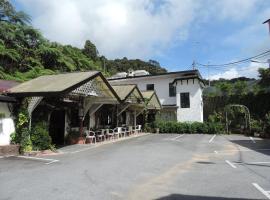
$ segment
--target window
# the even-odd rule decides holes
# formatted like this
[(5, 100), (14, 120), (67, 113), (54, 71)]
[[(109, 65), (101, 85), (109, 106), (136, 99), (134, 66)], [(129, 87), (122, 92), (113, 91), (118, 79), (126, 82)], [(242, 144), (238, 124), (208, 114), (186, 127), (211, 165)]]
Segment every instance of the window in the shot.
[(169, 97), (175, 97), (176, 95), (176, 87), (171, 83), (169, 83)]
[(180, 98), (181, 108), (190, 108), (190, 100), (189, 93), (180, 93)]
[(146, 86), (146, 90), (154, 90), (154, 84), (147, 84)]

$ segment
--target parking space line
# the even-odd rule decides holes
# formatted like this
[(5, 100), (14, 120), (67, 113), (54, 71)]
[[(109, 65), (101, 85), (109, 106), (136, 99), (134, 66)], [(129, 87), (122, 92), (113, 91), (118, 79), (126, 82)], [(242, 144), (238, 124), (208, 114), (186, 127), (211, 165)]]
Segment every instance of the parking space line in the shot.
[(216, 137), (216, 133), (214, 136), (213, 135), (209, 141), (209, 143), (212, 143), (215, 137)]
[(44, 158), (35, 157), (25, 156), (17, 156), (15, 157), (22, 158), (32, 160), (36, 160), (47, 161), (49, 161), (44, 164), (49, 164), (57, 162), (59, 162), (59, 160)]
[(268, 191), (266, 191), (256, 183), (252, 183), (253, 186), (258, 190), (265, 196), (269, 199), (270, 199), (270, 195)]
[(182, 134), (176, 137), (171, 139), (172, 140), (176, 140), (181, 137), (185, 135), (186, 134)]
[(228, 160), (225, 160), (225, 162), (233, 168), (237, 168), (235, 165)]
[(52, 161), (51, 161), (47, 163), (44, 163), (48, 165), (56, 162), (59, 162), (59, 160), (54, 160)]
[(253, 137), (249, 137), (252, 142), (255, 143), (256, 143), (256, 142)]
[(253, 163), (253, 165), (260, 164), (270, 164), (270, 162), (266, 162), (262, 161), (264, 162), (234, 162), (234, 164), (240, 164), (238, 165), (244, 164), (248, 164), (252, 165)]

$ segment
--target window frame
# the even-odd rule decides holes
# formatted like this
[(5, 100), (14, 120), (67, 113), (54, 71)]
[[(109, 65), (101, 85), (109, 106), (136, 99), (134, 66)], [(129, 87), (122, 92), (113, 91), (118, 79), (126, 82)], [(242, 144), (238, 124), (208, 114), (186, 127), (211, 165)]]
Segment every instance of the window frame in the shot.
[[(146, 84), (146, 91), (154, 91), (155, 87), (154, 84)], [(150, 86), (152, 88), (153, 86), (153, 89), (149, 89), (148, 87)]]
[(190, 108), (190, 93), (188, 92), (182, 92), (184, 93), (180, 93), (180, 107), (183, 108)]
[(176, 97), (176, 87), (173, 83), (169, 83), (169, 97)]

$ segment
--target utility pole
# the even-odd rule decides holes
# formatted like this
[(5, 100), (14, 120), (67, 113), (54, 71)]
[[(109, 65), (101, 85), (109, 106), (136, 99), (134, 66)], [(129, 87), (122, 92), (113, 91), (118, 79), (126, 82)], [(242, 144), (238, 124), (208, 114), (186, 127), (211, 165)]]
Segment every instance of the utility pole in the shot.
[(262, 23), (265, 24), (267, 23), (269, 27), (269, 34), (270, 32), (270, 19), (269, 19), (264, 22)]
[(210, 73), (209, 64), (209, 60), (207, 64), (208, 76), (208, 87), (212, 86), (210, 84)]
[(103, 59), (103, 68), (105, 74), (106, 72), (105, 61), (105, 57), (103, 57), (102, 61)]
[(193, 70), (197, 69), (196, 68), (196, 64), (195, 60), (193, 60), (192, 67)]

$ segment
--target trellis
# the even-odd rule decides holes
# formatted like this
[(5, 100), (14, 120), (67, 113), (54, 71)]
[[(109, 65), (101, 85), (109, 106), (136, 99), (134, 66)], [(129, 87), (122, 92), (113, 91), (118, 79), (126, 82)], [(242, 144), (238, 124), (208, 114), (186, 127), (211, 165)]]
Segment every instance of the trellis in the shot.
[(34, 110), (42, 100), (44, 98), (42, 97), (31, 97), (29, 101), (27, 111), (28, 111), (29, 119), (29, 130), (31, 130), (32, 116), (32, 114)]
[(247, 106), (238, 104), (229, 104), (231, 105), (227, 105), (225, 108), (225, 112), (226, 126), (226, 131), (228, 134), (229, 130), (228, 115), (228, 110), (233, 107), (239, 107), (244, 109), (245, 111), (245, 128), (249, 130), (249, 132), (251, 132), (250, 117), (250, 112)]

